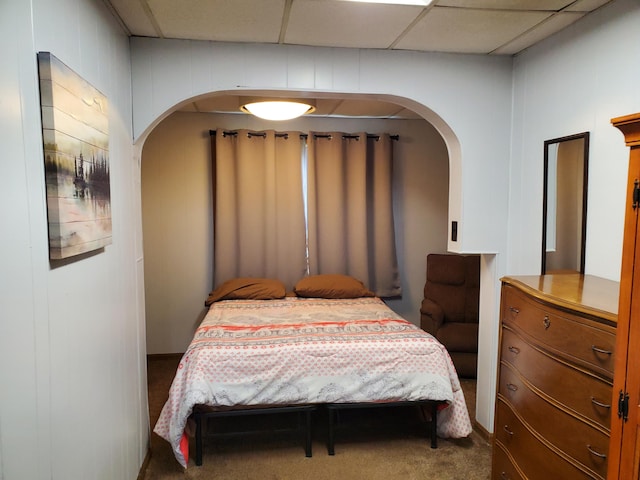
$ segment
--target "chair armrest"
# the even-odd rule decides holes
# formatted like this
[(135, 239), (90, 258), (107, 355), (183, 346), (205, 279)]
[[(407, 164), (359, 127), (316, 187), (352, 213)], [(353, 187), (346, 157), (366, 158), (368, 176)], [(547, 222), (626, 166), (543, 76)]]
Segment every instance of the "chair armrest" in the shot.
[(422, 302), (420, 311), (421, 315), (421, 328), (426, 331), (434, 335), (444, 322), (444, 313), (442, 308), (432, 300), (424, 298)]

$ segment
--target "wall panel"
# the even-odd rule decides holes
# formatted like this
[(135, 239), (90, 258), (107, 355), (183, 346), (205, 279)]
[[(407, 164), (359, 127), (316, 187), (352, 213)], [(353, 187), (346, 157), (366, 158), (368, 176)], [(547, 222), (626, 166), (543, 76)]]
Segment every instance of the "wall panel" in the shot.
[[(139, 213), (135, 211), (138, 192), (132, 180), (133, 163), (131, 89), (129, 40), (100, 0), (8, 0), (0, 3), (0, 36), (4, 66), (0, 75), (3, 156), (11, 160), (1, 162), (3, 219), (10, 228), (2, 228), (1, 274), (2, 318), (0, 325), (0, 382), (3, 386), (0, 398), (0, 449), (2, 453), (0, 476), (3, 480), (53, 478), (136, 478), (148, 443), (148, 421), (146, 417), (146, 376), (140, 367), (145, 357), (145, 344), (140, 342), (139, 329), (144, 320), (136, 302), (135, 243)], [(55, 265), (49, 264), (45, 190), (36, 52), (48, 50), (107, 96), (109, 102), (111, 187), (113, 244), (98, 252)]]
[(640, 4), (631, 0), (618, 0), (526, 51), (516, 59), (514, 71), (514, 111), (511, 170), (510, 177), (509, 252), (507, 274), (534, 274), (540, 271), (541, 251), (543, 170), (543, 141), (586, 131), (591, 132), (590, 147), (586, 253), (586, 273), (618, 281), (620, 274), (625, 189), (628, 153), (618, 131), (610, 123), (611, 118), (640, 111), (640, 97), (636, 88), (640, 80), (640, 63), (631, 59), (640, 58)]

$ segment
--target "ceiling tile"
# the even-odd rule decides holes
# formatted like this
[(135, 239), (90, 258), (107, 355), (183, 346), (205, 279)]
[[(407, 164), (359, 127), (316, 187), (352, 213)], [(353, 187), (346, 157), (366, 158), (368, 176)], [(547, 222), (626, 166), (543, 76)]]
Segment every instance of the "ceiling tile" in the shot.
[(200, 112), (195, 102), (190, 102), (180, 107), (179, 111), (184, 112)]
[(403, 109), (396, 114), (396, 118), (403, 119), (418, 119), (422, 120), (425, 118), (410, 109), (403, 108)]
[(466, 8), (483, 9), (516, 10), (527, 10), (534, 11), (538, 10), (551, 11), (558, 11), (574, 2), (576, 0), (439, 0), (436, 6), (462, 7)]
[(572, 5), (565, 11), (573, 11), (590, 12), (606, 4), (612, 0), (579, 0)]
[(472, 53), (489, 53), (505, 44), (515, 37), (527, 31), (550, 16), (551, 14), (544, 12), (521, 12), (490, 10), (463, 9), (444, 7), (435, 7), (419, 22), (407, 34), (395, 47), (403, 49), (428, 50), (447, 52)]
[[(317, 98), (315, 101), (317, 109), (311, 116), (329, 117), (334, 116), (378, 118), (414, 119), (422, 119), (423, 118), (411, 110), (390, 102), (357, 98)], [(239, 106), (244, 97), (236, 95), (211, 95), (183, 105), (179, 110), (183, 112), (218, 113), (240, 113)]]
[(572, 12), (566, 13), (564, 12), (554, 15), (533, 29), (505, 45), (495, 50), (493, 54), (515, 54), (545, 38), (561, 30), (583, 17), (586, 14), (579, 12)]
[(316, 111), (313, 113), (316, 115), (325, 116), (332, 115), (343, 100), (339, 99), (332, 99), (323, 98), (321, 99), (317, 99), (316, 104)]
[(334, 112), (334, 115), (360, 117), (377, 117), (386, 118), (394, 116), (404, 108), (392, 103), (380, 101), (358, 100), (348, 100), (342, 102)]
[(293, 1), (284, 42), (291, 44), (365, 48), (387, 48), (422, 11), (423, 7), (407, 6), (395, 6), (384, 4), (370, 4), (330, 0), (322, 1)]
[(160, 34), (155, 29), (151, 21), (145, 12), (141, 2), (128, 0), (110, 0), (110, 3), (122, 21), (133, 35), (142, 36), (156, 37)]
[(235, 42), (253, 42), (276, 43), (279, 37), (285, 4), (285, 0), (236, 0), (232, 1), (220, 0), (142, 0), (147, 2), (165, 37), (171, 38), (200, 39)]

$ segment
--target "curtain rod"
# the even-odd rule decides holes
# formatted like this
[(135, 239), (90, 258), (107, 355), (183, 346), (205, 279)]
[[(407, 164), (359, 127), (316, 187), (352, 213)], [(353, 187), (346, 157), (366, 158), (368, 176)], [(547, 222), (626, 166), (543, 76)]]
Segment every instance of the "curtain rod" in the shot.
[[(247, 135), (250, 137), (256, 136), (266, 138), (266, 132), (247, 132)], [(341, 136), (344, 139), (358, 139), (360, 135), (350, 134), (345, 134)], [(314, 134), (314, 138), (326, 138), (331, 139), (333, 135), (327, 134)], [(238, 131), (223, 131), (223, 136), (237, 136)], [(289, 135), (288, 133), (282, 133), (276, 132), (274, 136), (288, 139)], [(376, 139), (377, 141), (380, 137), (379, 135), (371, 134), (367, 134), (367, 138)], [(399, 140), (399, 135), (390, 135), (390, 140)], [(210, 136), (216, 136), (216, 130), (209, 130)], [(300, 134), (300, 138), (304, 139), (308, 138), (308, 134)]]

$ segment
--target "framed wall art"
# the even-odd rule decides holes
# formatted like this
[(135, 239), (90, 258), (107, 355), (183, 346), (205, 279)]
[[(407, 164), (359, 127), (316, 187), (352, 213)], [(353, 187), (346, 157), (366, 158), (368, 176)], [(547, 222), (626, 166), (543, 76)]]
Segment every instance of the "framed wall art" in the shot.
[(49, 52), (38, 52), (38, 59), (47, 203), (49, 244), (49, 256), (51, 260), (59, 260), (100, 249), (112, 243), (108, 122), (108, 106), (106, 97)]

